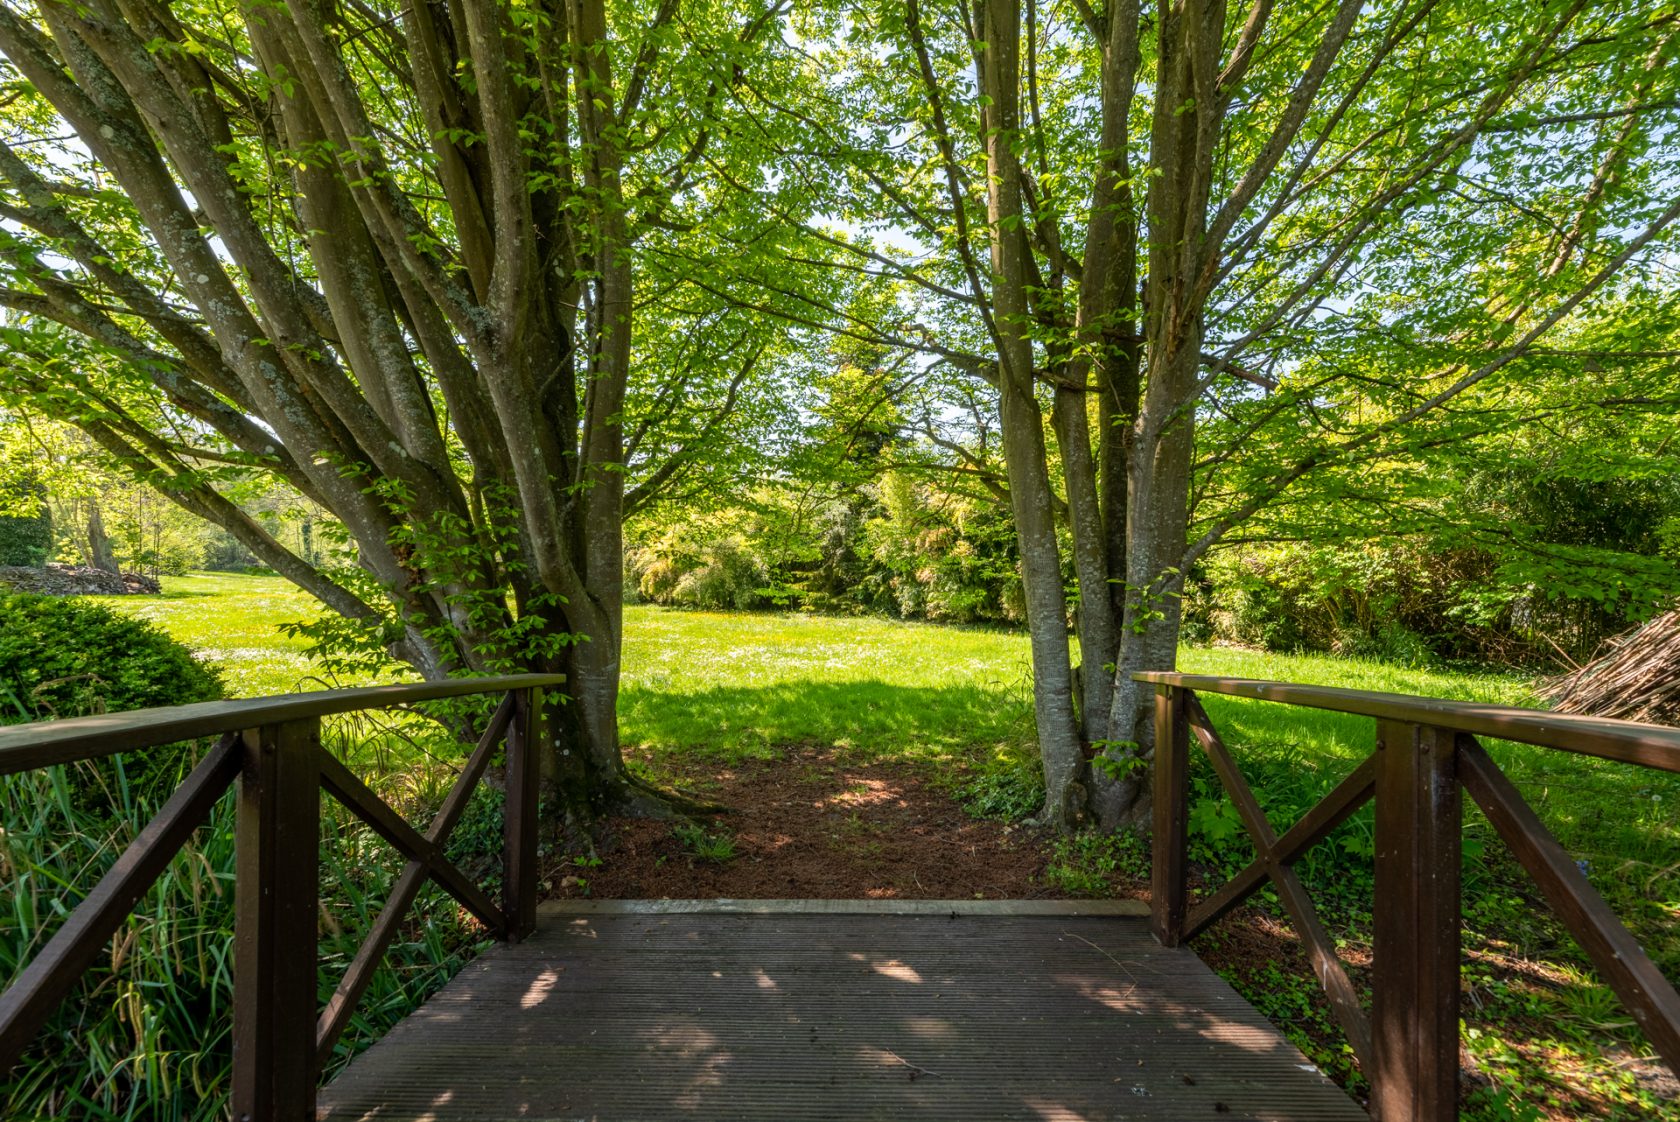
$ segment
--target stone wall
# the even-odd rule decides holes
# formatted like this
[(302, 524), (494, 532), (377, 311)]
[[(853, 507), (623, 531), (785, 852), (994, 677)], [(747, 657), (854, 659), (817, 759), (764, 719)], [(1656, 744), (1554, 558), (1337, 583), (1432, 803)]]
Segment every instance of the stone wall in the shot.
[(6, 591), (52, 595), (88, 595), (155, 594), (161, 591), (157, 582), (139, 573), (129, 572), (118, 574), (103, 570), (51, 563), (43, 568), (0, 566), (0, 591)]

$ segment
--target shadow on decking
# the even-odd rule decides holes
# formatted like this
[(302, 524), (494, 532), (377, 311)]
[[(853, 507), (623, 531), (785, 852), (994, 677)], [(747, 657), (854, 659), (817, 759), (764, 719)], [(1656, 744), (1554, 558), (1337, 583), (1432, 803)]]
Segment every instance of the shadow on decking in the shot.
[(487, 953), (322, 1092), (322, 1118), (343, 1119), (845, 1119), (947, 1118), (1095, 1122), (1100, 1119), (1361, 1119), (1363, 1113), (1190, 952), (1157, 947), (1137, 916), (972, 915), (947, 914), (617, 914), (550, 916), (535, 939)]

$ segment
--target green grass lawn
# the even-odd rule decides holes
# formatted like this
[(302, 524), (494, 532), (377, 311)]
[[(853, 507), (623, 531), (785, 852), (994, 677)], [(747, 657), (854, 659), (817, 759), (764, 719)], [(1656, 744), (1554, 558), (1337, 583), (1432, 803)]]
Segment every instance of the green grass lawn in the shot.
[[(671, 753), (732, 759), (773, 756), (786, 744), (813, 744), (837, 748), (860, 759), (910, 758), (955, 778), (977, 771), (1011, 771), (1029, 781), (1035, 768), (1027, 638), (1017, 631), (795, 614), (693, 612), (641, 605), (627, 609), (621, 713), (624, 743), (654, 767)], [(104, 598), (115, 608), (154, 621), (220, 667), (235, 697), (324, 686), (303, 641), (280, 629), (317, 613), (313, 600), (278, 578), (225, 574), (166, 577), (162, 596)], [(1496, 746), (1496, 754), (1579, 857), (1630, 874), (1680, 865), (1680, 780), (1654, 772), (1543, 749)], [(1304, 807), (1372, 747), (1373, 727), (1368, 718), (1209, 695), (1206, 707), (1269, 804), (1283, 814)], [(1300, 682), (1520, 705), (1535, 705), (1527, 676), (1484, 671), (1409, 667), (1324, 656), (1184, 647), (1180, 667), (1191, 672)]]
[[(908, 759), (926, 768), (978, 811), (1019, 814), (1037, 796), (1026, 636), (1012, 631), (793, 614), (723, 614), (634, 606), (627, 611), (621, 714), (625, 746), (656, 777), (674, 757), (774, 758), (792, 744), (830, 746), (857, 760)], [(1466, 1011), (1468, 1048), (1495, 1083), (1473, 1115), (1480, 1118), (1568, 1117), (1588, 1107), (1604, 1118), (1677, 1117), (1639, 1074), (1639, 1039), (1607, 990), (1597, 983), (1476, 812), (1466, 820), (1466, 941), (1472, 1011)], [(1680, 968), (1680, 777), (1542, 749), (1495, 744), (1494, 756), (1672, 977)], [(235, 696), (310, 688), (317, 676), (303, 643), (279, 629), (316, 612), (311, 600), (276, 578), (202, 574), (166, 579), (163, 596), (108, 598), (112, 606), (153, 620), (221, 666)], [(1209, 695), (1205, 704), (1280, 830), (1373, 748), (1370, 718)], [(1417, 668), (1320, 656), (1185, 647), (1179, 665), (1187, 671), (1521, 705), (1536, 705), (1527, 676), (1467, 669)], [(1335, 930), (1355, 949), (1365, 944), (1370, 895), (1368, 807), (1301, 865)], [(1194, 855), (1211, 876), (1236, 869), (1250, 854), (1227, 802), (1206, 769), (1193, 776)], [(1233, 972), (1232, 981), (1266, 1011), (1299, 1027), (1324, 1014), (1311, 976), (1280, 978), (1274, 971), (1259, 977)], [(1100, 890), (1118, 867), (1140, 871), (1144, 849), (1088, 839), (1062, 845), (1051, 874)], [(1309, 1050), (1321, 1048), (1323, 1033), (1291, 1032)], [(1507, 959), (1537, 965), (1526, 973), (1487, 965)], [(1331, 1069), (1346, 1061), (1315, 1050), (1314, 1058)]]
[(308, 640), (289, 637), (281, 629), (284, 624), (313, 619), (321, 610), (312, 598), (281, 578), (225, 573), (199, 573), (162, 578), (163, 595), (91, 597), (120, 611), (154, 622), (220, 669), (230, 697), (247, 697), (289, 692), (304, 688), (319, 688), (317, 667), (306, 651)]

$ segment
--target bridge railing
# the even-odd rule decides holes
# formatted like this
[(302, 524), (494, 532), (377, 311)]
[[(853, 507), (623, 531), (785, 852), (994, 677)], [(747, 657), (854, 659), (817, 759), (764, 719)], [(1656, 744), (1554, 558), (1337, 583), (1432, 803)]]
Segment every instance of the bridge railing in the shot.
[[(1372, 1116), (1382, 1122), (1442, 1122), (1456, 1117), (1459, 1069), (1461, 790), (1469, 793), (1670, 1068), (1680, 1075), (1680, 996), (1476, 738), (1485, 736), (1680, 773), (1680, 729), (1515, 708), (1344, 689), (1151, 671), (1135, 677), (1156, 686), (1153, 820), (1152, 927), (1159, 942), (1174, 947), (1201, 932), (1270, 881), (1284, 905), (1362, 1070), (1372, 1082)], [(1340, 784), (1281, 834), (1270, 822), (1196, 694), (1212, 693), (1374, 717), (1374, 750)], [(1370, 799), (1375, 802), (1372, 1000), (1369, 1018), (1293, 865)], [(1222, 886), (1191, 906), (1187, 875), (1188, 779), (1192, 736), (1207, 756), (1256, 850), (1253, 862)]]
[[(7, 1072), (227, 789), (237, 788), (231, 1117), (238, 1122), (314, 1118), (317, 1078), (416, 896), (428, 880), (435, 882), (499, 939), (518, 940), (534, 930), (537, 899), (538, 728), (542, 689), (564, 683), (560, 675), (521, 675), (330, 691), (162, 708), (0, 728), (0, 776), (214, 736), (215, 744), (0, 997), (0, 1078)], [(478, 694), (501, 694), (501, 702), (425, 832), (412, 826), (321, 745), (322, 717)], [(407, 858), (376, 921), (323, 1010), (317, 1007), (320, 797), (324, 790)], [(445, 857), (445, 845), (498, 748), (505, 748), (506, 775), (501, 899), (495, 900)]]

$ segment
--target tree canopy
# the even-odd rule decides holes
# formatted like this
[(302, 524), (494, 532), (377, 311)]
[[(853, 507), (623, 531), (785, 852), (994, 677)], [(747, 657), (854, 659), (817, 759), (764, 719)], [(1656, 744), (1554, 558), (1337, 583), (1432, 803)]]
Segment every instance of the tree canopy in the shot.
[[(622, 627), (625, 520), (801, 469), (856, 474), (896, 442), (1010, 510), (1034, 661), (1035, 704), (1051, 822), (1125, 821), (1141, 803), (1135, 761), (1150, 748), (1134, 671), (1174, 664), (1185, 575), (1221, 544), (1301, 537), (1305, 521), (1464, 523), (1428, 457), (1464, 456), (1486, 481), (1554, 470), (1571, 441), (1606, 474), (1662, 473), (1676, 414), (1674, 224), (1680, 217), (1680, 9), (1625, 0), (1347, 0), (1311, 6), (1015, 0), (807, 5), (721, 0), (231, 4), (140, 0), (0, 1), (0, 348), (0, 393), (81, 428), (107, 455), (237, 540), (338, 613), (322, 638), (435, 676), (528, 667), (569, 673), (547, 769), (572, 808), (663, 805), (623, 771), (614, 718)], [(253, 474), (271, 477), (335, 516), (355, 561), (335, 566), (288, 549), (228, 495)]]

